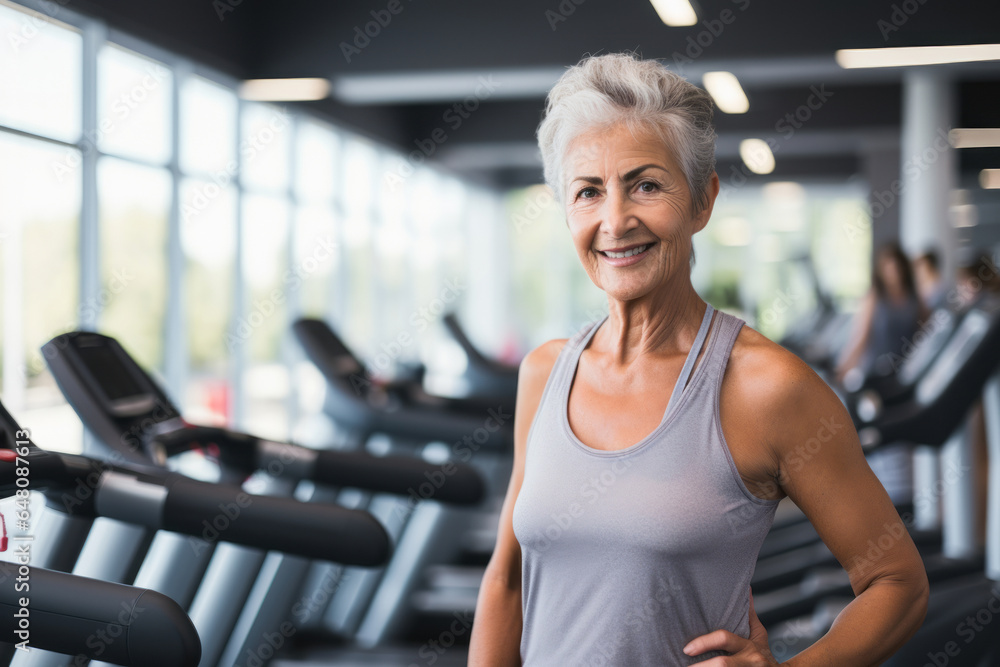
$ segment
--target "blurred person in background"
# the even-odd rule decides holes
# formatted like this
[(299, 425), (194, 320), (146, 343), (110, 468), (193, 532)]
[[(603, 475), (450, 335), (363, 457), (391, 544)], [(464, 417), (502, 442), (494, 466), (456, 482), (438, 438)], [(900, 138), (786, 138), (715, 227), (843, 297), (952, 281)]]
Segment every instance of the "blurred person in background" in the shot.
[[(909, 261), (897, 243), (887, 243), (878, 250), (872, 280), (872, 286), (854, 317), (851, 337), (841, 355), (836, 374), (838, 381), (848, 385), (849, 389), (862, 378), (873, 374), (888, 375), (893, 371), (907, 341), (911, 341), (926, 313), (917, 292), (913, 271)], [(852, 383), (849, 374), (860, 378)]]
[(918, 292), (928, 312), (932, 312), (945, 305), (946, 287), (941, 275), (939, 257), (935, 250), (930, 249), (914, 258), (913, 263), (913, 270)]

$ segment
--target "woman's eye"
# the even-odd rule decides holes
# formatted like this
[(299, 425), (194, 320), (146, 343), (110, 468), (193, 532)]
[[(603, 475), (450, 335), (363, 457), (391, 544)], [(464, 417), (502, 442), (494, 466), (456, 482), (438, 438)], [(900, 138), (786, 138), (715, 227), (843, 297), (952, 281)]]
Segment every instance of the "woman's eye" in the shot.
[(578, 194), (579, 198), (587, 199), (595, 197), (597, 193), (596, 189), (592, 187), (588, 187), (581, 190)]
[(655, 192), (657, 188), (655, 184), (647, 181), (640, 184), (639, 187), (640, 191), (646, 193), (650, 193)]

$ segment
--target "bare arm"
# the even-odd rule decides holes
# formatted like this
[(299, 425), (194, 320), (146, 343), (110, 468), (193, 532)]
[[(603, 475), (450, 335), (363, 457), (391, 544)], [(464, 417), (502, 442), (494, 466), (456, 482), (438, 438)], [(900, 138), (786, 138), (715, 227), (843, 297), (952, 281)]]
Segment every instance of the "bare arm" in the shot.
[[(814, 645), (786, 663), (790, 667), (852, 666), (879, 665), (901, 647), (923, 622), (929, 588), (922, 561), (895, 508), (865, 460), (853, 425), (841, 401), (805, 364), (769, 342), (761, 343), (753, 361), (738, 360), (740, 379), (724, 387), (720, 403), (726, 435), (741, 473), (750, 473), (749, 487), (757, 495), (774, 497), (786, 494), (800, 507), (848, 573), (856, 597), (837, 618), (830, 631)], [(767, 651), (766, 633), (760, 632), (749, 641), (720, 630), (693, 640), (693, 656), (720, 647), (738, 655), (706, 661), (705, 666), (777, 664)]]
[[(893, 654), (917, 631), (925, 616), (929, 588), (925, 568), (911, 538), (880, 482), (865, 461), (855, 429), (843, 405), (819, 379), (806, 370), (801, 395), (813, 397), (810, 411), (804, 404), (794, 407), (804, 412), (795, 419), (793, 433), (786, 433), (775, 449), (780, 461), (779, 482), (786, 493), (805, 512), (822, 539), (848, 573), (856, 598), (837, 618), (830, 631), (813, 646), (786, 663), (791, 666), (845, 665), (879, 665)], [(808, 441), (805, 455), (795, 449)]]
[(528, 432), (538, 407), (545, 384), (564, 341), (551, 341), (531, 352), (522, 362), (519, 373), (514, 430), (514, 463), (507, 494), (501, 511), (496, 546), (483, 578), (476, 608), (468, 663), (470, 667), (521, 666), (520, 645), (522, 624), (521, 575), (521, 552), (512, 527), (513, 509), (522, 484)]

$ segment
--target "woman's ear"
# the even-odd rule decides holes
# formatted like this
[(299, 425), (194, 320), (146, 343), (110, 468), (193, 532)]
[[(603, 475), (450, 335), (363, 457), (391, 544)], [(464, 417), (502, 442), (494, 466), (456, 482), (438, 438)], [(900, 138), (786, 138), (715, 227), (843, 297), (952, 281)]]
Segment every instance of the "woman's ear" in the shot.
[(693, 219), (695, 223), (694, 233), (701, 231), (707, 224), (712, 214), (715, 202), (720, 191), (720, 182), (717, 172), (713, 171), (709, 182), (706, 187), (704, 200), (702, 208), (696, 212)]

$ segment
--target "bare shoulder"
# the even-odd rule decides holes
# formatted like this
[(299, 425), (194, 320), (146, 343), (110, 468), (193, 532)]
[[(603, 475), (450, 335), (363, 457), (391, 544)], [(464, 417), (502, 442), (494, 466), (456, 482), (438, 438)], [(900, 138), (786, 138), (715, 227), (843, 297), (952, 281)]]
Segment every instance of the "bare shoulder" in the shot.
[(804, 362), (795, 355), (745, 324), (737, 337), (726, 370), (725, 381), (744, 398), (762, 408), (773, 402), (783, 403), (799, 395), (804, 390), (828, 389), (826, 383)]
[(731, 413), (739, 416), (741, 423), (756, 427), (757, 436), (774, 446), (779, 447), (802, 436), (804, 429), (813, 428), (812, 424), (817, 418), (833, 416), (839, 419), (847, 416), (840, 400), (827, 384), (801, 359), (748, 326), (744, 326), (736, 339), (724, 377), (721, 400), (725, 401)]
[(541, 391), (547, 381), (553, 367), (560, 353), (569, 339), (553, 339), (537, 347), (527, 354), (521, 361), (518, 376), (519, 393), (522, 388)]

